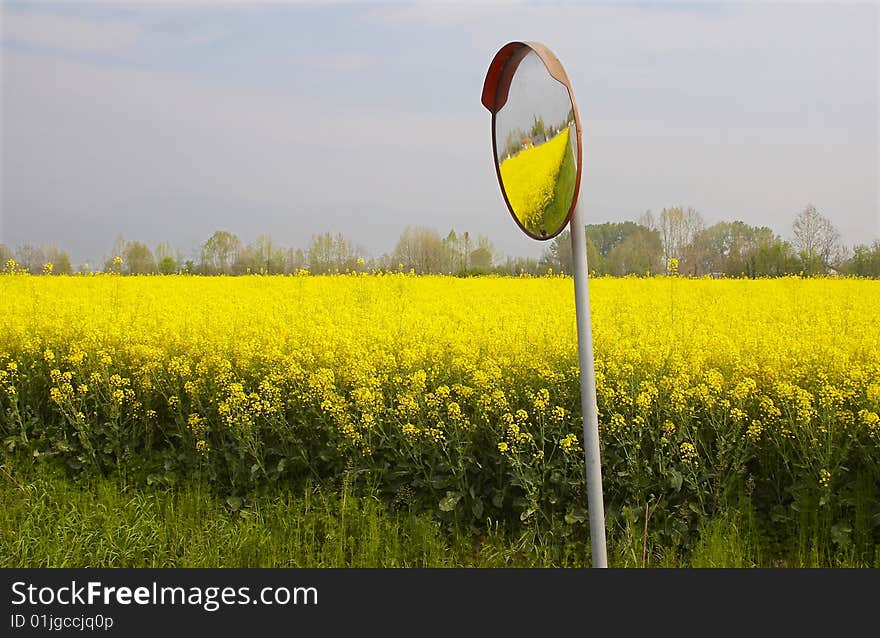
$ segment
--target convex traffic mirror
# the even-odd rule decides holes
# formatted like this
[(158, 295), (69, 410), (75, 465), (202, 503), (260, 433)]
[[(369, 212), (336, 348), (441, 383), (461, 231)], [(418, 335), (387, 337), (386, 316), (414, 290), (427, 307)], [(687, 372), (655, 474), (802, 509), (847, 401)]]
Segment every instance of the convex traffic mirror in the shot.
[(482, 102), (492, 113), (492, 130), (494, 161), (504, 199), (515, 221), (526, 234), (535, 239), (549, 239), (560, 233), (570, 221), (576, 203), (581, 175), (581, 127), (569, 80), (560, 62), (552, 52), (541, 44), (532, 42), (511, 42), (498, 52), (490, 65), (483, 91)]

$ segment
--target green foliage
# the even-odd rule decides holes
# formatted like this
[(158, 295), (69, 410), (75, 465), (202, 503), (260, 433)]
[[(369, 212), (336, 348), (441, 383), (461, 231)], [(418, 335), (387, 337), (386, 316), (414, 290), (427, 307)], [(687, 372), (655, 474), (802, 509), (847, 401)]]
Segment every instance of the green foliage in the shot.
[(170, 275), (175, 273), (177, 269), (177, 264), (174, 258), (170, 256), (164, 256), (160, 261), (158, 265), (158, 270), (160, 274), (166, 275)]
[[(557, 373), (555, 383), (541, 387), (522, 377), (500, 401), (458, 393), (454, 380), (438, 379), (423, 392), (403, 400), (396, 386), (382, 392), (414, 406), (407, 417), (389, 404), (382, 419), (356, 441), (348, 438), (327, 402), (347, 402), (350, 419), (358, 419), (354, 389), (341, 384), (329, 394), (315, 391), (314, 380), (289, 378), (278, 389), (285, 408), (256, 419), (245, 412), (230, 412), (214, 381), (225, 373), (207, 367), (195, 387), (172, 375), (156, 378), (160, 393), (126, 384), (133, 371), (117, 361), (119, 374), (96, 371), (83, 394), (62, 395), (58, 406), (46, 399), (67, 381), (52, 376), (49, 363), (37, 359), (17, 364), (30, 380), (18, 387), (15, 400), (2, 399), (2, 439), (6, 451), (65, 466), (71, 477), (116, 476), (128, 484), (172, 487), (192, 479), (213, 485), (233, 511), (243, 508), (247, 494), (280, 484), (303, 490), (310, 481), (346, 476), (353, 486), (391, 504), (403, 498), (413, 511), (431, 513), (448, 525), (485, 530), (488, 521), (499, 521), (512, 533), (553, 531), (561, 539), (582, 538), (588, 531), (580, 434), (580, 403), (576, 370)], [(696, 398), (684, 410), (675, 407), (676, 387), (660, 385), (657, 401), (649, 411), (634, 405), (625, 410), (604, 392), (598, 395), (607, 519), (611, 528), (626, 529), (638, 524), (646, 503), (652, 503), (650, 540), (657, 545), (691, 552), (705, 522), (726, 509), (749, 506), (762, 533), (784, 547), (797, 541), (791, 530), (808, 530), (807, 537), (826, 547), (849, 551), (857, 560), (870, 560), (880, 536), (880, 471), (874, 442), (865, 428), (843, 428), (836, 419), (843, 409), (853, 415), (862, 408), (856, 396), (806, 422), (798, 421), (798, 393), (779, 385), (759, 389), (781, 410), (784, 428), (757, 434), (746, 429), (724, 404)], [(751, 398), (735, 405), (747, 423), (759, 416), (764, 407)], [(261, 377), (239, 376), (243, 399), (260, 390)], [(117, 393), (143, 405), (138, 411), (123, 410), (111, 399)], [(628, 376), (605, 372), (605, 387), (626, 387)], [(442, 440), (429, 433), (438, 419), (452, 419)], [(822, 397), (822, 380), (803, 381), (803, 391)], [(453, 398), (461, 413), (446, 414), (445, 407)], [(164, 396), (180, 397), (172, 406), (158, 399)]]
[[(270, 490), (224, 499), (204, 483), (189, 481), (172, 488), (134, 486), (116, 478), (84, 478), (74, 481), (45, 463), (36, 464), (23, 457), (5, 455), (0, 466), (0, 568), (69, 567), (169, 568), (186, 567), (585, 567), (590, 565), (588, 537), (567, 534), (569, 523), (557, 518), (547, 529), (527, 528), (513, 535), (495, 522), (479, 533), (461, 527), (443, 528), (432, 515), (414, 513), (404, 497), (385, 507), (369, 494), (355, 495), (344, 481), (292, 490), (286, 485), (274, 485)], [(609, 528), (609, 564), (613, 567), (879, 567), (880, 553), (860, 558), (850, 549), (828, 551), (805, 529), (800, 543), (778, 552), (763, 542), (749, 511), (728, 510), (704, 522), (692, 552), (659, 544), (652, 534), (653, 516), (648, 519), (646, 539), (643, 507), (639, 519), (626, 529)], [(838, 527), (841, 540), (851, 534)]]
[(873, 278), (880, 278), (880, 240), (875, 240), (871, 246), (863, 245), (856, 245), (853, 250), (853, 256), (844, 264), (844, 272), (853, 276)]
[(202, 262), (201, 267), (204, 274), (231, 274), (233, 265), (241, 247), (241, 243), (237, 236), (227, 231), (217, 231), (202, 245)]
[(689, 269), (696, 275), (722, 275), (726, 277), (752, 277), (782, 276), (801, 272), (802, 264), (791, 245), (777, 237), (770, 228), (750, 226), (741, 221), (720, 222), (697, 233), (684, 255)]
[(176, 489), (156, 488), (138, 489), (117, 479), (88, 479), (75, 483), (52, 472), (50, 467), (29, 468), (22, 462), (7, 458), (0, 472), (0, 567), (406, 567), (451, 566), (470, 557), (462, 541), (453, 554), (437, 523), (429, 517), (385, 509), (375, 499), (353, 496), (343, 487), (310, 487), (294, 492), (281, 488), (271, 493), (221, 499), (203, 483), (189, 482)]
[[(657, 274), (665, 271), (662, 259), (662, 245), (658, 232), (632, 222), (609, 223), (594, 225), (590, 224), (586, 226), (587, 258), (589, 272), (594, 276), (610, 275), (615, 276), (637, 275), (641, 276)], [(570, 232), (566, 230), (550, 242), (542, 259), (545, 269), (552, 268), (554, 272), (572, 273), (572, 258)]]
[(124, 272), (129, 275), (148, 274), (152, 274), (157, 272), (157, 266), (152, 251), (143, 243), (136, 241), (126, 242), (125, 249), (123, 255)]
[[(741, 278), (781, 277), (796, 274), (807, 276), (840, 274), (866, 278), (880, 278), (880, 241), (854, 246), (849, 257), (837, 242), (837, 230), (810, 207), (797, 218), (798, 230), (794, 246), (766, 227), (751, 226), (742, 221), (722, 222), (703, 229), (701, 215), (692, 209), (674, 208), (662, 210), (659, 221), (648, 210), (639, 223), (628, 221), (587, 225), (588, 268), (593, 276), (640, 276), (666, 273), (666, 252), (680, 260), (680, 276)], [(210, 275), (295, 274), (307, 271), (311, 274), (362, 272), (414, 271), (419, 274), (441, 273), (462, 276), (494, 274), (541, 276), (549, 273), (571, 273), (571, 248), (568, 228), (548, 243), (540, 259), (499, 255), (489, 238), (482, 235), (473, 240), (469, 234), (452, 230), (443, 238), (434, 228), (404, 228), (393, 251), (374, 259), (343, 236), (326, 233), (314, 236), (306, 249), (285, 248), (264, 234), (245, 247), (233, 233), (218, 230), (202, 245), (199, 259), (176, 258), (169, 243), (159, 244), (154, 256), (146, 245), (119, 237), (104, 264), (104, 272), (122, 274), (177, 273)], [(34, 274), (73, 274), (69, 254), (53, 246), (23, 244), (14, 251), (0, 243), (0, 266), (12, 259), (16, 262), (16, 271)], [(573, 186), (574, 173), (568, 165), (555, 199), (562, 201)], [(517, 151), (522, 148), (520, 138), (516, 138)], [(567, 211), (557, 210), (552, 214), (557, 217)], [(90, 271), (86, 263), (80, 270)]]

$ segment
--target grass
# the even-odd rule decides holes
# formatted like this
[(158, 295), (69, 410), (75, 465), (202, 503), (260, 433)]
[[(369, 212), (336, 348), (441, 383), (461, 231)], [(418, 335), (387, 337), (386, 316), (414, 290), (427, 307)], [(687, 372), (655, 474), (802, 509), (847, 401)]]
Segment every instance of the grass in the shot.
[(129, 488), (112, 479), (94, 479), (80, 485), (42, 470), (27, 477), (8, 473), (0, 486), (0, 567), (419, 567), (451, 564), (438, 526), (428, 518), (386, 513), (375, 500), (310, 490), (298, 495), (284, 493), (259, 499), (235, 512), (203, 484), (191, 484), (174, 490)]
[[(557, 535), (557, 530), (528, 531), (512, 539), (496, 526), (485, 532), (449, 529), (431, 516), (387, 508), (372, 497), (351, 495), (347, 489), (328, 491), (313, 487), (296, 494), (284, 491), (252, 498), (237, 510), (202, 484), (194, 483), (174, 488), (135, 488), (112, 478), (96, 478), (78, 483), (45, 465), (26, 465), (7, 460), (0, 470), (0, 567), (464, 567), (589, 567), (589, 546)], [(878, 567), (844, 554), (831, 555), (805, 542), (784, 557), (766, 555), (748, 516), (731, 512), (708, 522), (696, 546), (687, 552), (645, 543), (641, 528), (609, 534), (609, 564), (613, 567)]]

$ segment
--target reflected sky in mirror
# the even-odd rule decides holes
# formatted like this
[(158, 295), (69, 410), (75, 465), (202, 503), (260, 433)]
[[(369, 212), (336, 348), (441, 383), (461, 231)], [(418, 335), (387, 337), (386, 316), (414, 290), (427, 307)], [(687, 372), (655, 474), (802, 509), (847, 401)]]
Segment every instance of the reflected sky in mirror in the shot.
[(577, 168), (577, 139), (573, 109), (567, 88), (551, 76), (538, 55), (531, 50), (521, 61), (512, 80), (506, 104), (496, 113), (494, 130), (497, 156), (502, 184), (515, 217), (529, 234), (538, 238), (551, 237), (559, 232), (566, 223), (574, 193)]

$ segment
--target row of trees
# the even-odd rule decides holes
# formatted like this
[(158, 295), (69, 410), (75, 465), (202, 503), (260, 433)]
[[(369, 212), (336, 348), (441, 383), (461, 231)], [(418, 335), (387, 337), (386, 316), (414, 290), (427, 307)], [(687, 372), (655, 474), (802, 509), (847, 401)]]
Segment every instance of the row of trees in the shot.
[[(792, 222), (792, 241), (785, 240), (767, 227), (749, 225), (741, 221), (721, 222), (707, 227), (699, 212), (691, 208), (677, 207), (665, 208), (657, 216), (648, 210), (638, 222), (609, 223), (587, 226), (588, 263), (592, 272), (602, 275), (653, 274), (666, 272), (671, 259), (676, 259), (678, 273), (689, 276), (768, 277), (790, 275), (847, 274), (866, 277), (880, 277), (880, 240), (870, 245), (857, 245), (850, 252), (841, 244), (839, 233), (832, 223), (818, 212), (814, 206), (808, 205)], [(568, 273), (571, 268), (570, 237), (565, 232), (553, 240), (544, 258), (555, 268)]]
[[(673, 257), (679, 274), (690, 276), (761, 277), (795, 274), (844, 274), (880, 278), (880, 241), (846, 250), (834, 225), (810, 204), (793, 220), (791, 241), (784, 240), (769, 228), (749, 225), (741, 221), (721, 222), (707, 227), (700, 213), (692, 208), (677, 207), (663, 208), (657, 216), (649, 210), (636, 222), (605, 223), (586, 226), (589, 269), (596, 275), (649, 275), (667, 272)], [(393, 250), (375, 258), (340, 234), (326, 233), (312, 237), (307, 249), (283, 247), (264, 234), (248, 245), (228, 231), (216, 231), (187, 258), (165, 241), (152, 250), (146, 244), (118, 237), (102, 270), (123, 274), (289, 274), (306, 270), (313, 274), (367, 271), (413, 271), (417, 273), (541, 275), (551, 272), (571, 273), (572, 255), (568, 230), (549, 242), (540, 259), (499, 256), (489, 238), (451, 231), (444, 236), (434, 229), (422, 227), (407, 228), (402, 232)], [(54, 246), (21, 245), (14, 251), (0, 243), (0, 264), (15, 263), (15, 267), (36, 274), (73, 274), (73, 268), (68, 254)], [(86, 263), (78, 270), (88, 272), (93, 269)]]
[[(111, 252), (99, 270), (127, 275), (184, 273), (210, 275), (237, 275), (254, 273), (273, 274), (289, 274), (307, 270), (313, 274), (321, 274), (383, 270), (412, 270), (418, 273), (485, 274), (506, 268), (505, 264), (522, 264), (524, 268), (515, 270), (510, 266), (509, 273), (518, 274), (522, 269), (538, 275), (538, 261), (508, 259), (501, 265), (491, 242), (484, 236), (473, 237), (467, 232), (458, 235), (453, 229), (443, 238), (435, 229), (416, 227), (403, 230), (393, 252), (374, 258), (368, 256), (366, 251), (340, 234), (326, 233), (312, 237), (307, 249), (284, 247), (265, 235), (246, 245), (234, 234), (227, 231), (217, 231), (201, 245), (193, 256), (185, 257), (167, 242), (160, 243), (154, 252), (144, 243), (117, 237)], [(32, 273), (72, 274), (73, 270), (68, 254), (56, 247), (23, 245), (13, 251), (0, 243), (0, 259), (4, 265), (12, 259), (17, 270), (26, 270)], [(78, 270), (87, 273), (93, 270), (87, 263)]]

